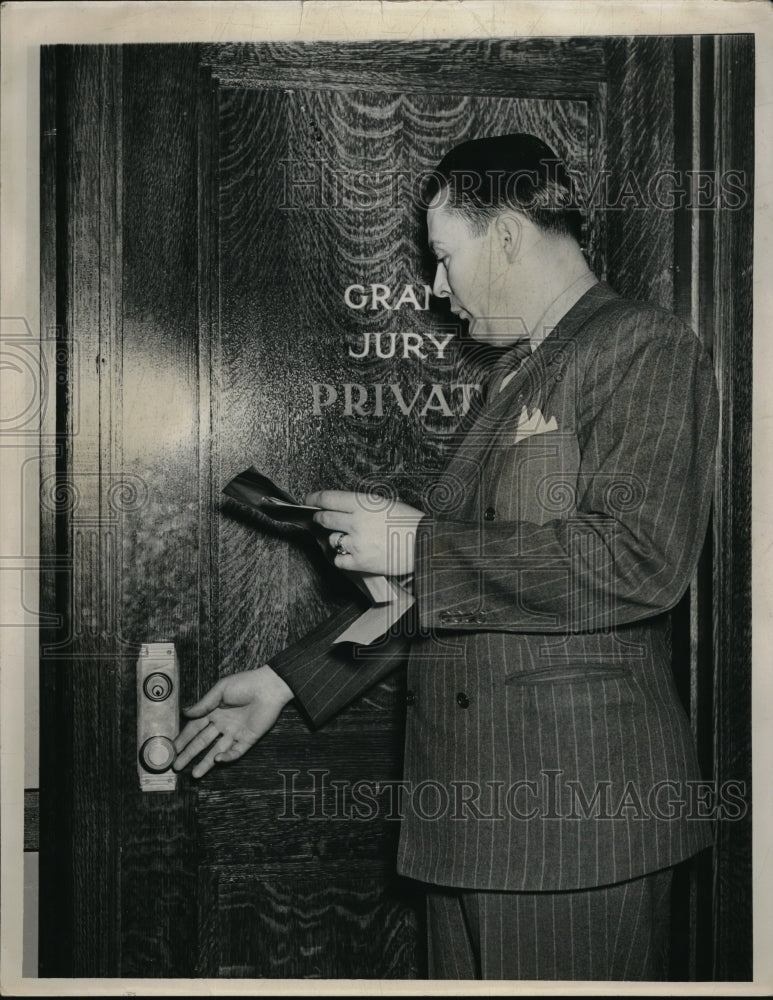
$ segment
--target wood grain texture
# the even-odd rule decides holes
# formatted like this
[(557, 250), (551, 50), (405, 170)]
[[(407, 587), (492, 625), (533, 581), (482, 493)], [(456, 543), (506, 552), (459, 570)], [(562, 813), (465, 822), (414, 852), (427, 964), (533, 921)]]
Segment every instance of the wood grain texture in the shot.
[(417, 978), (423, 972), (415, 894), (410, 885), (400, 880), (351, 876), (327, 879), (235, 877), (222, 873), (217, 882), (217, 906), (216, 943), (217, 975), (231, 977), (280, 978)]
[(214, 570), (217, 538), (212, 516), (220, 501), (216, 471), (219, 467), (218, 442), (213, 432), (219, 407), (217, 376), (220, 369), (220, 339), (217, 333), (218, 297), (218, 279), (219, 203), (216, 178), (220, 143), (217, 89), (208, 72), (198, 66), (196, 111), (197, 217), (197, 331), (199, 427), (198, 473), (199, 479), (198, 510), (201, 529), (198, 551), (199, 608), (196, 665), (190, 676), (194, 686), (192, 698), (198, 697), (219, 675), (217, 634), (217, 619), (219, 576)]
[[(711, 774), (710, 753), (707, 760), (705, 743), (712, 738), (711, 701), (711, 680), (699, 666), (710, 662), (711, 598), (711, 555), (705, 542), (700, 561), (687, 592), (671, 613), (671, 661), (674, 680), (684, 708), (689, 717), (698, 748), (702, 774)], [(711, 899), (705, 879), (699, 877), (702, 859), (692, 859), (676, 871), (672, 891), (673, 922), (670, 977), (679, 980), (696, 979), (700, 959), (705, 962), (707, 938), (697, 919), (697, 898), (701, 893), (701, 914), (710, 914)], [(687, 35), (673, 40), (673, 114), (675, 123), (673, 169), (688, 172), (703, 162), (694, 111), (698, 104), (693, 98), (696, 51), (696, 40)], [(696, 331), (705, 345), (711, 334), (698, 324), (694, 315), (696, 255), (700, 253), (694, 238), (694, 214), (688, 204), (673, 211), (673, 236), (674, 312)], [(709, 649), (704, 644), (708, 630)]]
[[(47, 649), (65, 640), (68, 623), (70, 572), (57, 573), (53, 565), (57, 555), (66, 563), (68, 547), (67, 513), (53, 505), (40, 505), (40, 607), (46, 623), (40, 629), (40, 729), (41, 733), (39, 774), (41, 823), (39, 874), (41, 889), (39, 904), (39, 974), (53, 976), (69, 970), (72, 951), (70, 911), (72, 888), (69, 846), (72, 842), (71, 828), (72, 738), (70, 714), (62, 708), (69, 705), (70, 691), (67, 663), (53, 659)], [(66, 243), (61, 219), (66, 203), (62, 189), (65, 180), (57, 162), (66, 137), (58, 134), (64, 126), (63, 85), (57, 86), (57, 80), (66, 69), (56, 47), (44, 46), (41, 50), (41, 317), (41, 330), (56, 330), (58, 361), (49, 369), (48, 396), (50, 404), (42, 413), (41, 432), (47, 442), (41, 441), (41, 483), (52, 482), (66, 475), (67, 455), (63, 440), (66, 434), (68, 391), (72, 361), (66, 330), (61, 326)]]
[(714, 603), (715, 639), (715, 777), (719, 782), (730, 780), (743, 783), (750, 808), (743, 820), (718, 824), (716, 848), (714, 951), (715, 955), (714, 977), (723, 980), (747, 980), (752, 977), (751, 724), (751, 483), (752, 290), (754, 131), (752, 92), (754, 88), (754, 36), (717, 37), (714, 67), (715, 161), (718, 171), (744, 171), (748, 201), (736, 211), (720, 211), (715, 214), (714, 287), (725, 291), (714, 299), (714, 353), (721, 400), (720, 454), (715, 497), (715, 580)]
[(292, 801), (281, 791), (240, 791), (238, 810), (234, 808), (234, 795), (230, 792), (200, 792), (199, 818), (202, 835), (201, 861), (206, 864), (253, 865), (256, 871), (270, 871), (276, 876), (282, 875), (285, 864), (299, 866), (307, 873), (324, 879), (327, 862), (347, 860), (352, 874), (356, 874), (360, 861), (382, 862), (384, 872), (394, 865), (398, 825), (396, 820), (387, 821), (382, 814), (366, 819), (351, 818), (351, 800), (330, 783), (341, 780), (336, 772), (328, 773), (320, 799), (303, 791), (311, 788), (311, 778), (303, 773), (298, 776), (295, 796)]
[(333, 87), (340, 91), (367, 87), (400, 94), (415, 89), (428, 94), (477, 94), (562, 97), (581, 97), (593, 93), (595, 83), (605, 77), (605, 51), (601, 38), (534, 38), (526, 39), (437, 40), (402, 42), (381, 41), (358, 43), (215, 44), (202, 47), (203, 60), (210, 65), (214, 76), (225, 86), (270, 86), (299, 82), (305, 87)]
[(198, 555), (201, 535), (209, 529), (199, 521), (199, 423), (196, 297), (197, 263), (196, 60), (192, 46), (127, 48), (124, 63), (124, 304), (122, 354), (116, 363), (121, 374), (121, 477), (127, 488), (117, 499), (120, 503), (119, 631), (123, 683), (122, 752), (121, 976), (177, 976), (191, 974), (198, 934), (195, 898), (197, 883), (196, 794), (182, 778), (177, 793), (141, 793), (136, 768), (136, 660), (140, 642), (174, 641), (182, 673), (181, 705), (195, 697), (198, 656), (199, 592)]
[[(117, 966), (119, 915), (116, 874), (119, 854), (117, 796), (120, 699), (108, 625), (110, 586), (100, 567), (114, 549), (115, 541), (107, 509), (107, 486), (110, 476), (110, 437), (100, 424), (100, 403), (109, 396), (109, 378), (99, 360), (115, 339), (120, 302), (119, 258), (112, 255), (118, 230), (116, 166), (120, 132), (120, 61), (100, 46), (55, 51), (56, 107), (56, 324), (62, 328), (62, 368), (68, 377), (57, 393), (57, 432), (67, 444), (56, 459), (56, 481), (40, 500), (53, 511), (57, 553), (71, 572), (56, 577), (55, 605), (65, 618), (54, 647), (43, 646), (44, 669), (42, 731), (59, 742), (47, 744), (41, 755), (41, 798), (45, 835), (41, 841), (41, 880), (53, 893), (50, 910), (41, 896), (41, 967), (49, 975), (109, 975)], [(66, 713), (47, 733), (45, 726), (52, 712)], [(48, 657), (67, 657), (56, 665)], [(66, 838), (60, 845), (51, 845), (58, 836)]]
[[(660, 170), (674, 169), (673, 70), (672, 39), (652, 36), (608, 39), (607, 44), (609, 73), (607, 137), (609, 148), (614, 151), (609, 164), (613, 172), (610, 198), (606, 215), (608, 281), (620, 294), (636, 299), (654, 302), (668, 309), (674, 308), (673, 259), (673, 213), (660, 208), (647, 193), (648, 185)], [(622, 197), (626, 175), (632, 178), (630, 191), (642, 190), (644, 198), (640, 199), (636, 193), (626, 198)], [(657, 95), (659, 99), (643, 99), (643, 95)]]

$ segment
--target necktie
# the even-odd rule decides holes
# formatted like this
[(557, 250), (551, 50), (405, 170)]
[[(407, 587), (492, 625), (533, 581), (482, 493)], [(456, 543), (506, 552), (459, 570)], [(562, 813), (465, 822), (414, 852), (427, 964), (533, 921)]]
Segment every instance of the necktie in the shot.
[(510, 374), (514, 374), (519, 370), (524, 359), (532, 354), (530, 338), (522, 338), (504, 350), (493, 366), (484, 386), (484, 397), (487, 404), (493, 401), (492, 393), (498, 392), (503, 378)]
[(485, 347), (478, 357), (481, 385), (480, 394), (472, 397), (469, 408), (457, 427), (456, 434), (463, 438), (487, 406), (494, 402), (503, 377), (511, 372), (516, 372), (524, 359), (531, 354), (531, 344), (529, 338), (523, 338), (505, 348)]

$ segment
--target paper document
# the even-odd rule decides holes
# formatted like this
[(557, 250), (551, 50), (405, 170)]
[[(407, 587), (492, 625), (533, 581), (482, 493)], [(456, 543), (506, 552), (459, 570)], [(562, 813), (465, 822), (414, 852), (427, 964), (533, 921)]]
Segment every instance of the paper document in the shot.
[(377, 576), (347, 571), (352, 578), (360, 577), (354, 582), (365, 587), (369, 591), (374, 602), (373, 606), (366, 611), (341, 634), (334, 640), (334, 644), (345, 641), (363, 645), (370, 644), (385, 633), (415, 602), (415, 598), (407, 588), (414, 577), (401, 578), (401, 583), (393, 582), (384, 576)]

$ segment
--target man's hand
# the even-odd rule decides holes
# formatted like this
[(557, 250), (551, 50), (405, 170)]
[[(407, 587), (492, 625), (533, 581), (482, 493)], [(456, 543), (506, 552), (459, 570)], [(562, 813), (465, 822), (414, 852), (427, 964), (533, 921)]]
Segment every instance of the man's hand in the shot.
[[(424, 513), (402, 502), (366, 494), (335, 490), (324, 490), (306, 495), (305, 504), (322, 508), (314, 517), (314, 521), (331, 532), (329, 543), (337, 552), (333, 562), (341, 569), (391, 576), (401, 576), (413, 572), (416, 528)], [(344, 552), (338, 551), (339, 542)]]
[(191, 719), (173, 742), (179, 755), (173, 766), (178, 772), (207, 747), (212, 747), (192, 771), (193, 778), (198, 778), (207, 773), (215, 763), (228, 762), (238, 759), (274, 725), (283, 708), (293, 697), (293, 692), (269, 666), (263, 666), (258, 669), (237, 673), (221, 679), (193, 706), (182, 710)]

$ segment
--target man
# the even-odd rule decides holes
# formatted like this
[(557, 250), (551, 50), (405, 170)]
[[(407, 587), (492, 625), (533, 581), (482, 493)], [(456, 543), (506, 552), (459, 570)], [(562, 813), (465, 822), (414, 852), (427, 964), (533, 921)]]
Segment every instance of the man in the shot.
[(437, 169), (427, 216), (429, 243), (438, 259), (434, 290), (469, 326), (470, 338), (505, 350), (493, 369), (484, 403), (440, 479), (446, 506), (442, 513), (394, 503), (386, 510), (354, 492), (324, 491), (307, 496), (343, 570), (414, 576), (415, 616), (371, 649), (331, 650), (331, 639), (359, 613), (348, 608), (259, 669), (222, 679), (193, 709), (178, 742), (178, 769), (206, 750), (193, 775), (238, 757), (270, 728), (285, 703), (295, 696), (318, 725), (408, 656), (408, 711), (405, 757), (406, 787), (434, 789), (435, 803), (405, 810), (397, 870), (427, 884), (431, 978), (535, 979), (665, 979), (671, 868), (709, 843), (708, 829), (690, 813), (689, 784), (699, 776), (690, 730), (671, 678), (667, 615), (689, 584), (706, 533), (718, 408), (712, 370), (695, 336), (675, 317), (657, 308), (624, 300), (590, 273), (580, 248), (580, 222), (566, 174), (547, 145), (521, 133), (466, 142), (449, 152)]

